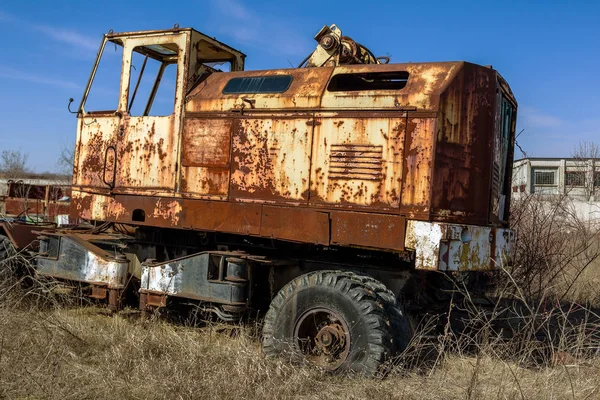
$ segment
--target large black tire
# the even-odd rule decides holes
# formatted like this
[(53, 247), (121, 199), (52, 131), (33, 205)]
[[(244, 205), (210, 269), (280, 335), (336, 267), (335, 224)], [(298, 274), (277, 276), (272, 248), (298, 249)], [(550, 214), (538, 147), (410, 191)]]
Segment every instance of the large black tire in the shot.
[(263, 348), (266, 356), (277, 356), (286, 355), (293, 361), (307, 360), (317, 365), (336, 372), (353, 372), (371, 376), (376, 375), (380, 370), (381, 365), (393, 354), (394, 346), (389, 318), (385, 313), (385, 306), (381, 298), (360, 281), (340, 271), (319, 271), (302, 275), (284, 286), (273, 300), (265, 318), (263, 329)]
[(369, 275), (350, 271), (338, 271), (344, 275), (360, 282), (377, 295), (383, 303), (385, 313), (389, 319), (392, 330), (394, 346), (393, 349), (395, 354), (399, 354), (405, 351), (413, 337), (415, 328), (412, 320), (404, 311), (402, 305), (398, 302), (395, 294), (380, 281)]

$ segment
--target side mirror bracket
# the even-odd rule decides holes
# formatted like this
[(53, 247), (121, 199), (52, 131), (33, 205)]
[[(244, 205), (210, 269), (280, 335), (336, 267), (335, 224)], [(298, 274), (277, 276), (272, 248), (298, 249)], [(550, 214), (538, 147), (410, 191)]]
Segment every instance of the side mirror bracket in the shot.
[(69, 112), (73, 114), (77, 114), (77, 111), (72, 111), (70, 107), (74, 100), (73, 98), (69, 98), (69, 102), (67, 107)]

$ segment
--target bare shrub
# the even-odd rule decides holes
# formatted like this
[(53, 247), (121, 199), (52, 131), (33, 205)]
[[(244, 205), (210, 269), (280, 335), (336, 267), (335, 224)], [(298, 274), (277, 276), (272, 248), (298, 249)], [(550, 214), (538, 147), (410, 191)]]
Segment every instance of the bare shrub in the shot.
[[(598, 301), (589, 290), (579, 290), (584, 283), (581, 278), (589, 268), (594, 267), (600, 260), (600, 227), (594, 221), (586, 220), (578, 215), (572, 201), (567, 195), (555, 196), (546, 196), (538, 194), (529, 194), (513, 199), (511, 210), (511, 227), (517, 232), (516, 249), (513, 262), (508, 271), (515, 280), (519, 289), (523, 291), (528, 299), (543, 297), (547, 294), (559, 299), (569, 298), (580, 301)], [(587, 293), (588, 297), (583, 296)]]
[(24, 153), (19, 150), (3, 150), (0, 154), (0, 171), (6, 178), (11, 179), (16, 179), (21, 178), (30, 172), (30, 171), (27, 165), (28, 158), (28, 154)]

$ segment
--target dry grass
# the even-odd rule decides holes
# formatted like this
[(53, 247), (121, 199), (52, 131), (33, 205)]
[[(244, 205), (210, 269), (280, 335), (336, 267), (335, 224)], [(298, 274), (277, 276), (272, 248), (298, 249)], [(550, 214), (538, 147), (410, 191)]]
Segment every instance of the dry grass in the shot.
[(290, 365), (283, 360), (267, 360), (262, 355), (252, 327), (243, 328), (215, 325), (199, 328), (179, 326), (159, 320), (140, 321), (130, 310), (111, 317), (100, 308), (86, 307), (48, 311), (0, 309), (0, 396), (7, 398), (134, 398), (157, 399), (164, 398), (261, 399), (265, 398), (292, 399), (340, 398), (347, 399), (380, 398), (417, 399), (545, 399), (600, 398), (600, 360), (583, 361), (574, 360), (552, 367), (532, 369), (482, 353), (474, 357), (447, 352), (435, 367), (418, 372), (396, 371), (383, 380), (333, 376), (314, 369)]
[[(266, 359), (261, 352), (257, 324), (252, 323), (242, 326), (210, 324), (199, 327), (173, 323), (157, 317), (142, 321), (137, 310), (125, 310), (115, 315), (100, 307), (78, 305), (48, 291), (50, 283), (38, 282), (26, 291), (8, 279), (0, 287), (0, 398), (112, 398), (159, 399), (163, 398), (260, 399), (332, 399), (389, 399), (593, 399), (600, 398), (600, 326), (597, 322), (571, 323), (568, 312), (558, 308), (536, 314), (533, 318), (523, 317), (524, 326), (513, 340), (505, 340), (491, 331), (494, 319), (466, 301), (471, 328), (470, 334), (455, 334), (449, 329), (432, 341), (418, 334), (408, 353), (399, 358), (385, 379), (371, 379), (352, 376), (335, 376), (314, 368), (292, 365), (285, 360)], [(558, 340), (553, 344), (537, 338), (536, 332), (550, 332), (550, 324)]]
[[(564, 225), (565, 217), (553, 209), (547, 218), (540, 214), (545, 210), (536, 204), (521, 214), (521, 259), (520, 270), (507, 271), (498, 288), (500, 294), (516, 296), (519, 306), (504, 312), (509, 304), (500, 302), (493, 308), (478, 307), (465, 291), (459, 295), (450, 315), (466, 315), (467, 333), (456, 333), (451, 324), (434, 339), (426, 339), (428, 323), (416, 336), (407, 353), (394, 360), (385, 379), (371, 379), (354, 376), (337, 376), (312, 368), (290, 364), (285, 360), (265, 359), (260, 348), (258, 322), (241, 326), (210, 324), (199, 327), (172, 323), (157, 317), (142, 321), (137, 310), (125, 310), (113, 316), (104, 309), (61, 297), (51, 290), (52, 282), (38, 282), (24, 290), (11, 272), (11, 262), (0, 269), (0, 398), (125, 399), (197, 398), (216, 399), (365, 399), (600, 399), (600, 316), (574, 302), (580, 300), (599, 305), (598, 281), (600, 261), (595, 234), (585, 236), (583, 246), (565, 243), (564, 232), (554, 231), (557, 225)], [(519, 325), (510, 339), (498, 329), (503, 325), (509, 328)], [(533, 250), (537, 256), (528, 257)]]

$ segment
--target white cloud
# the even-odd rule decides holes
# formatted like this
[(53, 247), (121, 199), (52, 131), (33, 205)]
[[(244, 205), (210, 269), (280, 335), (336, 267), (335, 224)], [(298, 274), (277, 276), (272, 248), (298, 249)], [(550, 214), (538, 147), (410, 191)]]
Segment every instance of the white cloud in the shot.
[(21, 71), (8, 67), (0, 66), (0, 78), (4, 78), (8, 79), (26, 81), (32, 83), (44, 84), (67, 89), (75, 89), (80, 90), (81, 86), (69, 81), (65, 81), (58, 79), (49, 78), (48, 76), (42, 75), (33, 74)]
[(0, 10), (0, 21), (5, 21), (28, 29), (32, 29), (42, 33), (53, 40), (67, 44), (82, 50), (97, 50), (98, 46), (98, 40), (82, 34), (76, 31), (63, 28), (59, 28), (43, 24), (33, 23), (29, 21), (21, 19), (15, 16)]
[(251, 47), (260, 48), (274, 54), (303, 57), (311, 51), (313, 46), (311, 39), (294, 32), (285, 22), (273, 18), (269, 19), (268, 15), (258, 14), (246, 7), (239, 0), (212, 0), (214, 10), (220, 15), (218, 28), (221, 34), (228, 36), (238, 42)]
[(219, 0), (214, 3), (219, 10), (223, 13), (227, 14), (231, 17), (236, 19), (243, 20), (247, 21), (256, 20), (256, 15), (249, 10), (243, 5), (234, 0)]
[(72, 30), (54, 28), (54, 27), (43, 25), (38, 25), (32, 24), (31, 27), (36, 30), (47, 35), (51, 38), (57, 41), (72, 45), (85, 50), (97, 50), (99, 41)]
[(534, 108), (528, 107), (519, 107), (519, 117), (521, 120), (521, 125), (526, 128), (534, 128), (538, 127), (545, 128), (550, 128), (559, 127), (565, 123), (561, 119), (554, 115), (544, 113)]

